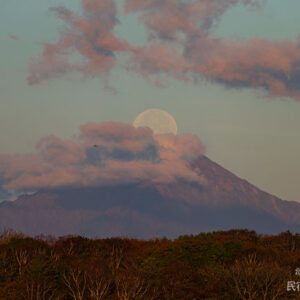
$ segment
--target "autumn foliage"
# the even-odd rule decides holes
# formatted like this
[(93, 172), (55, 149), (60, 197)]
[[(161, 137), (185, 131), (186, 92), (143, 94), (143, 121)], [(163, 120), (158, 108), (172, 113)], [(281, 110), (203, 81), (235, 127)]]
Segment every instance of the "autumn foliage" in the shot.
[(27, 299), (34, 300), (57, 299), (94, 300), (107, 299), (134, 300), (211, 299), (296, 299), (300, 298), (300, 291), (287, 291), (287, 281), (300, 281), (300, 275), (295, 274), (295, 270), (300, 266), (300, 235), (287, 232), (274, 236), (258, 235), (255, 231), (240, 230), (221, 231), (188, 236), (181, 236), (174, 240), (165, 239), (141, 240), (124, 238), (92, 239), (76, 236), (56, 238), (49, 236), (28, 237), (10, 230), (2, 230), (0, 237), (0, 299), (11, 300)]

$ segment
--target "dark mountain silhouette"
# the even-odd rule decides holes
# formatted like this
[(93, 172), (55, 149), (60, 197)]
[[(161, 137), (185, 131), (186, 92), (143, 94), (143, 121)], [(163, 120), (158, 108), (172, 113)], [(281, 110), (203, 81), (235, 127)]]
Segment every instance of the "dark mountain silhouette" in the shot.
[(0, 225), (18, 230), (31, 235), (44, 234), (62, 235), (77, 234), (92, 237), (126, 236), (130, 237), (147, 238), (164, 236), (173, 237), (183, 234), (194, 234), (202, 231), (223, 230), (238, 228), (244, 228), (255, 230), (260, 233), (277, 233), (288, 230), (293, 232), (300, 231), (300, 203), (289, 201), (285, 201), (260, 190), (246, 181), (241, 179), (212, 161), (205, 156), (201, 156), (189, 166), (205, 178), (205, 184), (201, 185), (184, 182), (178, 182), (172, 185), (143, 182), (136, 184), (89, 188), (75, 188), (41, 191), (31, 195), (25, 195), (12, 202), (6, 202), (0, 203)]

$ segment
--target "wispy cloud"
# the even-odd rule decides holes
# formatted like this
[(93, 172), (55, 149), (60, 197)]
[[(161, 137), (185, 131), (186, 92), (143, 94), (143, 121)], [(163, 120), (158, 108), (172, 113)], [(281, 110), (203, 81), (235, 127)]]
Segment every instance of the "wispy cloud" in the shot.
[[(85, 77), (93, 77), (99, 75), (108, 74), (117, 63), (117, 53), (126, 53), (128, 58), (125, 65), (127, 70), (137, 73), (159, 85), (161, 76), (187, 81), (197, 77), (201, 80), (206, 80), (232, 88), (251, 88), (265, 91), (271, 97), (290, 97), (296, 100), (300, 100), (300, 39), (292, 40), (278, 40), (270, 41), (259, 38), (247, 40), (215, 37), (214, 32), (222, 15), (233, 6), (240, 5), (257, 9), (263, 7), (264, 0), (226, 0), (222, 1), (214, 0), (126, 0), (124, 6), (124, 14), (137, 14), (140, 22), (146, 27), (149, 39), (147, 43), (138, 47), (131, 45), (126, 41), (117, 37), (114, 33), (115, 25), (119, 23), (116, 6), (113, 0), (98, 1), (94, 0), (82, 0), (83, 15), (77, 16), (71, 11), (63, 7), (51, 9), (65, 24), (65, 29), (61, 33), (59, 41), (54, 44), (45, 44), (43, 53), (30, 64), (28, 80), (28, 84), (37, 84), (54, 77), (64, 77), (74, 72), (79, 72)], [(70, 56), (77, 52), (83, 59), (75, 63), (71, 63)]]
[(16, 35), (12, 34), (8, 35), (9, 38), (13, 40), (17, 40), (18, 38)]
[[(80, 72), (85, 77), (93, 77), (97, 75), (105, 74), (112, 69), (116, 61), (115, 54), (117, 52), (126, 50), (130, 47), (126, 41), (118, 39), (113, 33), (113, 29), (118, 22), (115, 4), (112, 0), (105, 0), (101, 1), (93, 0), (82, 0), (83, 16), (78, 16), (68, 9), (62, 6), (50, 9), (54, 14), (65, 23), (66, 27), (61, 33), (59, 41), (54, 44), (45, 44), (44, 49), (42, 54), (31, 62), (29, 68), (29, 75), (26, 79), (30, 85), (37, 84), (54, 77), (64, 77), (74, 72)], [(70, 61), (70, 56), (76, 53), (82, 57), (82, 61), (74, 63)]]

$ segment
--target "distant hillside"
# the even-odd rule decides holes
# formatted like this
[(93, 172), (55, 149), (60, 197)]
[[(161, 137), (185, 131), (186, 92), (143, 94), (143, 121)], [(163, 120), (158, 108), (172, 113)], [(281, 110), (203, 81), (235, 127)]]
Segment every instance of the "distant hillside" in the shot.
[(260, 190), (246, 181), (241, 179), (212, 161), (205, 156), (201, 156), (189, 166), (205, 179), (203, 185), (180, 182), (171, 185), (146, 182), (130, 185), (109, 186), (97, 188), (81, 188), (41, 191), (29, 196), (22, 196), (12, 202), (6, 202), (0, 203), (0, 225), (22, 231), (27, 234), (34, 235), (42, 233), (55, 235), (78, 234), (90, 237), (100, 237), (123, 236), (143, 238), (160, 237), (164, 236), (173, 237), (183, 234), (194, 234), (201, 231), (224, 230), (235, 228), (247, 228), (262, 233), (277, 233), (288, 230), (295, 231), (300, 231), (300, 203), (282, 200)]

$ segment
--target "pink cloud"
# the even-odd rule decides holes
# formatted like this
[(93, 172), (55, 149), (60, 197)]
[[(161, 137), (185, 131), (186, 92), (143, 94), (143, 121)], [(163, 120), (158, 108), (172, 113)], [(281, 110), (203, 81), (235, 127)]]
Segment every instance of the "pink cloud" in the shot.
[[(126, 54), (127, 60), (124, 67), (129, 71), (137, 73), (158, 86), (164, 86), (165, 79), (173, 78), (187, 82), (193, 79), (206, 80), (232, 88), (249, 88), (265, 91), (270, 97), (290, 97), (296, 100), (300, 100), (300, 47), (299, 40), (281, 40), (269, 41), (258, 38), (247, 40), (220, 38), (213, 36), (214, 31), (222, 15), (233, 6), (240, 5), (253, 8), (260, 8), (265, 0), (185, 0), (126, 0), (124, 4), (125, 14), (137, 14), (141, 23), (147, 30), (149, 38), (146, 44), (135, 47), (114, 34), (115, 27), (118, 23), (116, 6), (114, 0), (81, 0), (83, 14), (78, 15), (64, 7), (53, 8), (52, 12), (64, 22), (65, 26), (57, 43), (52, 44), (46, 43), (40, 56), (32, 60), (29, 67), (28, 83), (32, 85), (41, 83), (52, 78), (64, 78), (78, 72), (85, 78), (102, 75), (106, 76), (117, 64), (117, 58), (120, 53)], [(81, 58), (75, 62), (70, 59), (75, 53)]]
[(175, 136), (170, 134), (168, 135), (164, 135), (156, 136), (156, 140), (158, 141), (159, 145), (160, 153), (160, 157), (164, 159), (181, 159), (189, 161), (193, 160), (197, 158), (199, 153), (205, 153), (206, 149), (204, 145), (197, 136), (192, 135), (188, 134), (181, 136)]
[(148, 146), (156, 143), (154, 139), (152, 130), (149, 128), (135, 128), (129, 124), (122, 123), (116, 122), (105, 122), (103, 123), (88, 123), (80, 127), (80, 139), (85, 142), (94, 144), (98, 146), (102, 146), (108, 149), (123, 148), (121, 149), (133, 152), (137, 152), (142, 150)]
[(115, 122), (109, 121), (111, 122), (97, 123), (88, 123), (80, 126), (80, 137), (84, 139), (98, 139), (110, 141), (131, 140), (135, 141), (147, 138), (152, 136), (153, 132), (150, 128), (144, 127), (134, 128), (131, 124)]
[(85, 145), (72, 140), (62, 140), (57, 137), (53, 136), (48, 136), (40, 139), (36, 146), (43, 160), (49, 162), (53, 164), (61, 165), (78, 163), (86, 159), (85, 150)]
[(37, 153), (22, 155), (0, 155), (0, 181), (5, 189), (16, 191), (46, 189), (65, 187), (97, 186), (144, 182), (171, 183), (181, 180), (203, 184), (203, 178), (193, 171), (190, 164), (193, 160), (204, 154), (205, 148), (197, 137), (189, 135), (179, 136), (168, 135), (154, 136), (152, 131), (147, 128), (135, 128), (128, 124), (112, 122), (104, 123), (89, 123), (80, 127), (80, 134), (72, 139), (63, 140), (54, 136), (44, 137), (37, 144)]
[(197, 35), (212, 28), (214, 24), (222, 14), (231, 7), (241, 3), (242, 4), (257, 7), (263, 1), (259, 0), (225, 0), (221, 1), (217, 0), (197, 0), (199, 1), (189, 0), (184, 1), (178, 0), (147, 0), (143, 1), (137, 0), (126, 0), (125, 5), (125, 12), (127, 13), (140, 12), (140, 21), (146, 25), (148, 29), (149, 29), (159, 37), (167, 39), (175, 39), (179, 36), (176, 35), (180, 32), (191, 35)]
[(270, 96), (288, 96), (300, 101), (300, 87), (297, 83), (300, 77), (300, 71), (299, 67), (300, 61), (300, 43), (291, 41), (268, 41), (256, 38), (251, 40), (245, 41), (221, 39), (212, 40), (208, 39), (196, 41), (187, 46), (185, 56), (190, 61), (190, 65), (193, 66), (192, 73), (198, 74), (210, 80), (221, 83), (229, 87), (243, 87), (258, 88), (266, 90)]
[[(129, 44), (125, 41), (117, 38), (113, 33), (113, 29), (117, 23), (116, 12), (116, 8), (113, 0), (106, 0), (102, 1), (92, 0), (82, 0), (83, 16), (78, 16), (68, 9), (64, 7), (59, 7), (51, 9), (54, 14), (64, 22), (66, 26), (65, 30), (61, 33), (59, 41), (54, 44), (45, 44), (42, 55), (32, 60), (29, 67), (29, 74), (27, 80), (30, 85), (38, 84), (46, 80), (56, 77), (65, 77), (76, 72), (81, 73), (85, 78), (108, 73), (116, 63), (115, 54), (129, 49)], [(70, 56), (74, 54), (80, 55), (83, 59), (75, 63), (70, 61)]]
[(185, 1), (185, 2), (170, 0), (161, 1), (151, 0), (144, 1), (128, 0), (126, 4), (126, 12), (140, 12), (140, 22), (144, 23), (155, 39), (150, 39), (150, 43), (133, 50), (130, 63), (132, 70), (150, 78), (164, 75), (178, 79), (188, 81), (196, 76), (200, 79), (204, 79), (233, 88), (251, 88), (265, 90), (269, 96), (290, 97), (296, 100), (300, 100), (300, 87), (299, 83), (300, 75), (300, 47), (299, 40), (294, 41), (288, 40), (269, 41), (257, 38), (250, 40), (235, 40), (212, 37), (212, 31), (220, 16), (229, 8), (240, 3), (256, 7), (263, 1), (240, 1), (236, 0), (222, 1)]
[(129, 69), (142, 75), (147, 78), (154, 74), (155, 75), (168, 75), (180, 80), (188, 81), (191, 68), (189, 63), (175, 47), (171, 45), (167, 45), (159, 43), (154, 43), (147, 47), (138, 47), (133, 50), (130, 59), (129, 65)]
[(9, 38), (15, 40), (19, 39), (18, 38), (16, 35), (12, 34), (8, 35)]

